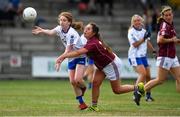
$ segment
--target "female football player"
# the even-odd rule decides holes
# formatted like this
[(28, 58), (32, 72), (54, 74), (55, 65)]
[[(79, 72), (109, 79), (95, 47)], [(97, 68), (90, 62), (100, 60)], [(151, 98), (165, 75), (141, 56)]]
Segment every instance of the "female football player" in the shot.
[[(128, 57), (130, 64), (134, 69), (137, 74), (138, 74), (138, 79), (137, 77), (136, 84), (137, 84), (140, 82), (147, 82), (151, 79), (150, 72), (150, 68), (148, 64), (147, 55), (147, 48), (149, 48), (153, 53), (157, 53), (156, 52), (152, 45), (150, 41), (150, 33), (149, 33), (144, 29), (144, 25), (143, 21), (144, 21), (142, 17), (138, 15), (133, 15), (131, 21), (131, 25), (128, 31), (128, 38), (130, 46), (129, 49), (128, 53)], [(146, 93), (146, 101), (151, 101), (155, 100), (151, 97), (151, 93), (149, 89)]]
[[(59, 25), (53, 29), (45, 29), (36, 26), (32, 31), (33, 34), (45, 34), (50, 36), (54, 36), (55, 35), (59, 36), (62, 42), (65, 47), (65, 50), (63, 54), (65, 54), (75, 50), (77, 50), (83, 47), (84, 46), (82, 42), (78, 33), (73, 27), (78, 27), (78, 29), (81, 29), (81, 27), (80, 23), (77, 23), (72, 21), (73, 19), (72, 14), (68, 12), (63, 12), (59, 14), (58, 19)], [(83, 77), (85, 70), (86, 55), (81, 55), (80, 56), (73, 58), (69, 58), (68, 61), (68, 67), (70, 82), (72, 84), (74, 91), (76, 95), (76, 98), (79, 102), (80, 103), (79, 108), (82, 110), (87, 108), (87, 105), (84, 103), (83, 96), (86, 89), (85, 83), (84, 82)]]
[(145, 83), (145, 89), (146, 91), (151, 89), (156, 86), (163, 83), (166, 80), (168, 73), (171, 73), (174, 77), (176, 81), (176, 89), (179, 93), (180, 91), (180, 65), (177, 57), (176, 54), (175, 44), (179, 44), (180, 42), (180, 41), (176, 36), (176, 32), (173, 23), (173, 12), (171, 7), (167, 6), (164, 6), (162, 10), (160, 19), (157, 39), (158, 47), (159, 47), (157, 60), (156, 64), (158, 67), (158, 71), (157, 78), (149, 81), (146, 85)]
[[(97, 25), (93, 23), (89, 23), (85, 28), (84, 31), (84, 35), (87, 39), (88, 40), (86, 44), (83, 48), (80, 49), (69, 53), (65, 53), (59, 56), (57, 60), (56, 61), (56, 69), (58, 70), (60, 65), (65, 58), (70, 58), (78, 56), (85, 54), (87, 54), (88, 57), (94, 60), (94, 64), (95, 64), (97, 68), (95, 71), (93, 79), (92, 94), (92, 104), (89, 108), (89, 110), (98, 111), (99, 111), (99, 107), (98, 109), (97, 105), (100, 92), (100, 87), (102, 83), (106, 76), (110, 80), (112, 91), (116, 94), (120, 94), (129, 92), (135, 90), (134, 94), (135, 96), (135, 98), (137, 98), (136, 94), (137, 95), (141, 95), (143, 92), (138, 86), (136, 87), (133, 85), (121, 85), (120, 78), (120, 70), (122, 65), (121, 61), (112, 51), (101, 39), (99, 33), (99, 29)], [(139, 104), (139, 100), (135, 99), (135, 103)]]

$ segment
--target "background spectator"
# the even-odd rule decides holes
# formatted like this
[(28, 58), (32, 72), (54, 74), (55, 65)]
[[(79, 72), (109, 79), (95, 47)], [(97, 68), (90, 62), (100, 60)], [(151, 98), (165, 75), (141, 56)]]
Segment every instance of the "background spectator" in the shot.
[[(96, 3), (100, 5), (100, 8), (97, 10), (100, 11), (100, 15), (105, 15), (105, 12), (109, 13), (107, 14), (111, 16), (113, 15), (112, 9), (113, 11), (113, 2), (115, 1), (111, 0), (96, 0)], [(105, 10), (106, 4), (108, 5), (108, 11)]]

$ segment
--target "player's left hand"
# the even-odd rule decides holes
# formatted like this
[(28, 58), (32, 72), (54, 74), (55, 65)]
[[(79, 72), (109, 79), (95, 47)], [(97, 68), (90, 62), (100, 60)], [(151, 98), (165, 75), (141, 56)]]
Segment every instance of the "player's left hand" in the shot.
[(60, 69), (60, 63), (56, 63), (55, 66), (56, 71), (59, 71)]
[(61, 55), (62, 56), (59, 56), (56, 60), (56, 62), (55, 67), (56, 71), (59, 71), (61, 63), (62, 63), (65, 58)]

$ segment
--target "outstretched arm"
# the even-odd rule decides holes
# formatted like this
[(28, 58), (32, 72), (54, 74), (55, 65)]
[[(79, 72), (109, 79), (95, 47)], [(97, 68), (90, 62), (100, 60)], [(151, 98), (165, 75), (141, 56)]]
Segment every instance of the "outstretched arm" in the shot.
[(57, 58), (55, 66), (56, 70), (58, 71), (61, 63), (62, 63), (65, 58), (70, 58), (77, 57), (83, 54), (85, 54), (89, 51), (85, 48), (81, 48), (81, 49), (74, 51), (66, 53), (64, 53)]
[(54, 30), (46, 29), (44, 29), (38, 26), (35, 26), (33, 30), (32, 29), (32, 33), (36, 35), (41, 34), (45, 34), (49, 36), (53, 36), (57, 34), (56, 33)]

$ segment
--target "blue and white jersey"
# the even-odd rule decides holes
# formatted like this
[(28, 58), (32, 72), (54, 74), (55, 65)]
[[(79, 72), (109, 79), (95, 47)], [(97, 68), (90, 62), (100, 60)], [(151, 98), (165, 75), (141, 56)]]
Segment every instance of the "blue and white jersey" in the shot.
[[(143, 38), (146, 31), (146, 30), (142, 28), (141, 30), (138, 30), (133, 27), (130, 29), (129, 28), (128, 34), (128, 38), (130, 46), (128, 52), (128, 58), (132, 58), (145, 57), (147, 53), (147, 40), (145, 41), (137, 47), (134, 47), (133, 44), (134, 43), (137, 41), (138, 41)], [(147, 39), (150, 40), (150, 39), (151, 38)]]
[(77, 31), (73, 28), (71, 26), (68, 31), (69, 32), (65, 32), (63, 31), (61, 26), (59, 25), (53, 29), (57, 34), (57, 36), (59, 36), (64, 46), (66, 47), (70, 45), (74, 45), (73, 48), (73, 50), (76, 50), (83, 47), (84, 46)]
[(82, 34), (81, 37), (80, 37), (83, 44), (84, 46), (87, 42), (87, 40), (84, 36), (84, 34)]
[[(59, 36), (64, 46), (66, 47), (70, 45), (73, 45), (73, 47), (72, 51), (77, 50), (83, 47), (84, 47), (84, 45), (81, 39), (80, 38), (79, 34), (78, 33), (74, 28), (70, 27), (68, 31), (66, 32), (63, 31), (61, 26), (59, 25), (53, 29), (57, 34), (57, 36)], [(73, 59), (71, 58), (67, 59), (70, 61)], [(79, 57), (83, 57), (86, 55), (82, 55)]]

